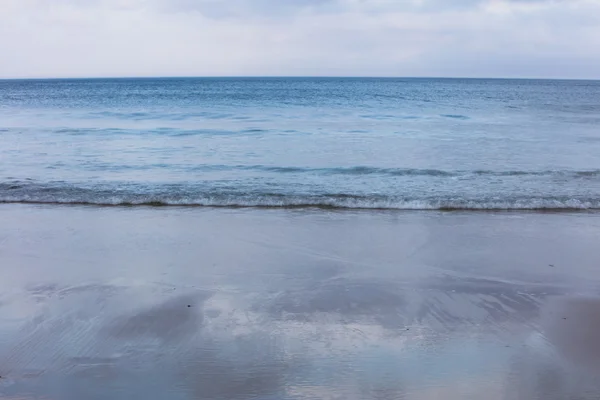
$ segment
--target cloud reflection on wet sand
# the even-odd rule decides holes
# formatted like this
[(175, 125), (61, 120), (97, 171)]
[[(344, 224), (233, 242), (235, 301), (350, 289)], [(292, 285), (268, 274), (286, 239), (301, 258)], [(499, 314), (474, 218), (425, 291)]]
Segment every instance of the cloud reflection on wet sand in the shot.
[[(14, 287), (3, 284), (0, 299), (0, 395), (5, 398), (96, 399), (146, 398), (199, 399), (478, 399), (595, 399), (600, 393), (600, 347), (594, 337), (600, 327), (600, 298), (592, 296), (596, 278), (590, 275), (588, 282), (561, 281), (550, 267), (528, 268), (528, 278), (517, 281), (501, 269), (487, 268), (477, 278), (470, 269), (432, 267), (417, 257), (395, 269), (390, 263), (395, 254), (403, 261), (409, 251), (394, 242), (377, 241), (378, 252), (365, 250), (366, 255), (346, 265), (342, 256), (324, 257), (320, 237), (335, 242), (329, 235), (319, 235), (319, 230), (339, 229), (350, 221), (354, 225), (382, 226), (383, 231), (419, 223), (423, 233), (440, 222), (407, 213), (399, 219), (378, 215), (303, 217), (294, 221), (299, 226), (282, 228), (289, 215), (265, 213), (263, 232), (300, 235), (305, 244), (293, 259), (297, 268), (280, 262), (289, 257), (275, 248), (229, 236), (230, 245), (256, 257), (248, 262), (256, 276), (238, 274), (242, 266), (212, 262), (222, 255), (222, 248), (194, 247), (194, 230), (185, 228), (168, 234), (189, 238), (191, 246), (179, 248), (179, 260), (198, 259), (197, 268), (178, 270), (179, 279), (150, 270), (131, 271), (129, 264), (107, 280), (106, 271), (90, 269), (87, 281), (68, 285), (59, 268), (86, 268), (80, 262), (57, 264), (55, 259), (41, 258), (60, 275), (49, 274), (34, 260), (23, 274), (38, 270), (38, 276), (15, 276), (15, 281), (32, 283)], [(505, 232), (517, 232), (523, 221), (544, 231), (547, 216), (535, 215), (509, 222), (501, 215), (456, 219), (456, 232), (470, 234), (482, 224), (510, 223), (515, 225)], [(442, 243), (421, 238), (422, 252), (455, 257)], [(502, 231), (479, 244), (491, 257), (504, 239)], [(215, 212), (207, 216), (227, 225), (231, 216), (239, 225), (248, 215)], [(172, 244), (153, 237), (155, 258), (170, 252)], [(304, 234), (306, 226), (316, 229), (314, 245)], [(126, 259), (115, 242), (113, 262)], [(589, 269), (578, 269), (572, 273), (575, 278), (589, 274)], [(161, 216), (170, 223), (181, 217), (175, 213)], [(102, 210), (102, 218), (113, 216), (114, 210)], [(16, 259), (8, 253), (0, 256), (6, 262)], [(590, 264), (599, 256), (589, 249)], [(134, 226), (128, 234), (139, 240)], [(264, 261), (262, 274), (256, 260)], [(123, 250), (135, 244), (124, 241)], [(373, 258), (371, 268), (363, 261)], [(86, 231), (91, 237), (102, 232)], [(600, 223), (590, 223), (600, 232)], [(529, 243), (534, 252), (538, 243)]]

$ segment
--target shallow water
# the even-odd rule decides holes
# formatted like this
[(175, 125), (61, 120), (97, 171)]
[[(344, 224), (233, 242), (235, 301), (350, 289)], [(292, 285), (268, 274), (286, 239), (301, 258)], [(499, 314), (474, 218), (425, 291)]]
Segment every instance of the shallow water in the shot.
[(337, 212), (298, 210), (242, 210), (187, 208), (118, 208), (3, 205), (0, 209), (0, 397), (11, 399), (166, 399), (505, 399), (597, 399), (600, 395), (600, 347), (596, 338), (600, 323), (600, 254), (596, 249), (600, 234), (600, 215), (595, 213)]
[(0, 202), (178, 205), (408, 209), (600, 209), (600, 81), (417, 79), (255, 78), (191, 79), (127, 79), (0, 81)]

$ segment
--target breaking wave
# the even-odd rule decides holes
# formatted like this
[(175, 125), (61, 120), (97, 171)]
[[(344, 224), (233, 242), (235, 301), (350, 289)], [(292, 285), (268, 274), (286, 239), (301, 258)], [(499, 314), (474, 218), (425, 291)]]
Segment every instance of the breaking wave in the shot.
[(348, 193), (283, 193), (254, 190), (243, 191), (232, 188), (206, 188), (182, 185), (144, 186), (126, 185), (118, 187), (105, 186), (87, 187), (63, 183), (52, 183), (44, 184), (13, 181), (0, 184), (0, 203), (52, 204), (59, 205), (136, 206), (219, 207), (238, 208), (311, 208), (334, 209), (413, 210), (439, 210), (443, 211), (462, 210), (514, 210), (563, 211), (600, 210), (600, 197), (568, 196), (539, 197), (526, 195), (509, 197), (491, 196), (472, 197), (444, 196), (408, 197), (393, 195), (360, 195)]

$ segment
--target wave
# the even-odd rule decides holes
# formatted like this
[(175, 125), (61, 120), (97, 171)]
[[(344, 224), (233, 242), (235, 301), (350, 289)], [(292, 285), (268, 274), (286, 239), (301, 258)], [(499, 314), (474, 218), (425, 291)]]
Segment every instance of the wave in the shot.
[(377, 175), (400, 176), (455, 176), (461, 173), (432, 169), (391, 168), (383, 168), (363, 166), (330, 168), (316, 168), (294, 167), (265, 166), (259, 165), (252, 166), (240, 166), (232, 167), (247, 170), (258, 170), (267, 172), (290, 173), (315, 173), (327, 175)]
[(494, 211), (528, 210), (535, 211), (565, 211), (600, 210), (600, 197), (555, 196), (551, 197), (518, 196), (510, 197), (465, 197), (451, 196), (407, 197), (391, 195), (361, 195), (342, 193), (283, 193), (252, 191), (238, 191), (226, 188), (215, 188), (203, 189), (199, 187), (163, 186), (153, 188), (124, 186), (126, 188), (112, 187), (80, 187), (63, 183), (41, 184), (26, 182), (0, 183), (0, 203), (108, 206), (202, 207), (249, 208), (303, 208), (373, 210), (428, 210), (451, 211), (465, 210)]
[[(560, 179), (587, 179), (600, 178), (600, 170), (543, 170), (539, 171), (513, 170), (498, 171), (494, 170), (453, 170), (401, 168), (387, 168), (364, 166), (321, 168), (293, 166), (242, 165), (196, 164), (198, 165), (161, 163), (140, 165), (130, 164), (118, 164), (94, 161), (83, 164), (78, 167), (96, 171), (111, 170), (115, 171), (124, 170), (142, 170), (163, 169), (180, 171), (203, 172), (224, 171), (222, 172), (252, 171), (287, 174), (310, 174), (328, 176), (339, 175), (360, 176), (373, 175), (398, 177), (407, 176), (466, 178), (475, 176), (504, 177), (546, 177)], [(48, 170), (66, 166), (63, 162), (47, 165)]]
[(466, 120), (471, 119), (467, 116), (458, 114), (442, 114), (439, 116), (446, 118), (462, 120)]
[(547, 170), (537, 171), (515, 170), (504, 171), (482, 170), (467, 171), (463, 170), (451, 171), (434, 169), (392, 168), (384, 168), (364, 166), (328, 168), (281, 167), (257, 165), (245, 166), (240, 165), (238, 166), (212, 166), (223, 170), (230, 169), (257, 170), (270, 172), (293, 173), (320, 173), (328, 175), (372, 175), (405, 176), (430, 176), (453, 177), (470, 176), (474, 175), (479, 176), (496, 176), (500, 177), (511, 176), (540, 176), (574, 178), (595, 177), (600, 177), (600, 170)]

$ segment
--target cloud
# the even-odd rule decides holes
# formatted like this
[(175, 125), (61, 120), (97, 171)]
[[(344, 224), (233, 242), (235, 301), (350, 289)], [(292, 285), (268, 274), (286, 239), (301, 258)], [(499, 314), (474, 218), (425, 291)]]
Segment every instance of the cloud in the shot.
[(3, 0), (0, 6), (0, 77), (132, 76), (265, 75), (456, 76), (599, 78), (600, 68), (600, 2), (596, 0), (473, 0), (452, 1), (432, 0), (52, 0)]
[(285, 1), (263, 0), (231, 0), (227, 1), (215, 0), (175, 0), (169, 1), (159, 0), (155, 0), (155, 4), (163, 10), (181, 12), (198, 12), (208, 17), (214, 17), (218, 18), (227, 17), (233, 17), (246, 18), (256, 16), (271, 16), (275, 17), (290, 16), (302, 12), (318, 10), (337, 5), (336, 0), (303, 0)]

